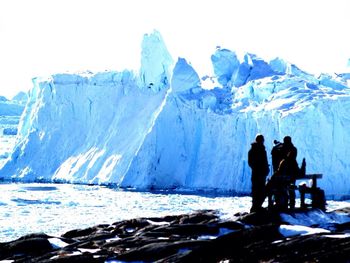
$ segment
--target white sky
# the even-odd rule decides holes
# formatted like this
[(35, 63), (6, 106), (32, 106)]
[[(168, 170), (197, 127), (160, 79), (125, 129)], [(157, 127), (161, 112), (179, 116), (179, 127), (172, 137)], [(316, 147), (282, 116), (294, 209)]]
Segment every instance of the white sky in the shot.
[(43, 76), (56, 72), (89, 70), (93, 71), (131, 69), (138, 69), (140, 62), (141, 43), (143, 35), (155, 29), (161, 33), (168, 48), (175, 60), (178, 56), (186, 58), (203, 75), (210, 66), (210, 55), (214, 52), (217, 45), (238, 52), (251, 52), (267, 60), (278, 56), (312, 73), (344, 71), (350, 56), (350, 1), (346, 0), (207, 0), (178, 0), (174, 1), (162, 0), (7, 0), (0, 0), (0, 94), (11, 98), (21, 90), (27, 90), (32, 87), (31, 79), (36, 76)]

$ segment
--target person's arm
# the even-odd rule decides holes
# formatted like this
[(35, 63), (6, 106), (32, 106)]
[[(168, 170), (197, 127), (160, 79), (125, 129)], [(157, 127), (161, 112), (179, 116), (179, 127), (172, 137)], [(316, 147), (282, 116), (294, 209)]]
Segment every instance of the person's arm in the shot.
[(248, 165), (252, 168), (253, 168), (254, 160), (253, 155), (254, 157), (253, 151), (251, 148), (248, 153)]

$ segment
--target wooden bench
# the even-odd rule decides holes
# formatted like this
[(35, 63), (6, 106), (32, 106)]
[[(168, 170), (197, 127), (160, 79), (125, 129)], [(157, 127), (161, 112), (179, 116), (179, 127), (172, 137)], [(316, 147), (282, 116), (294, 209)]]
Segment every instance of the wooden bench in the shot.
[[(298, 184), (293, 184), (289, 185), (290, 178), (286, 176), (281, 176), (275, 177), (274, 183), (270, 184), (273, 181), (267, 183), (268, 201), (269, 207), (273, 207), (275, 202), (276, 206), (283, 209), (287, 209), (290, 199), (291, 191), (299, 190), (300, 196), (300, 208), (306, 208), (309, 206), (320, 209), (325, 210), (325, 198), (324, 191), (317, 186), (317, 179), (320, 179), (324, 176), (321, 174), (305, 174), (295, 179), (298, 180), (306, 180), (304, 179), (312, 180), (310, 187), (305, 183)], [(310, 194), (312, 202), (311, 204), (306, 204), (305, 199), (305, 194)]]
[(317, 187), (317, 179), (320, 179), (324, 176), (321, 174), (305, 174), (304, 176), (296, 178), (298, 179), (296, 180), (312, 179), (312, 186), (310, 187), (315, 188)]
[[(303, 208), (308, 208), (306, 207), (310, 206), (313, 208), (318, 208), (324, 210), (325, 210), (325, 198), (324, 191), (318, 187), (317, 186), (317, 179), (320, 179), (324, 176), (321, 174), (305, 174), (304, 176), (296, 178), (298, 179), (296, 180), (303, 180), (307, 179), (312, 180), (311, 185), (312, 186), (308, 186), (305, 184), (300, 184), (294, 187), (298, 190), (299, 190), (300, 196), (300, 207)], [(312, 202), (311, 204), (306, 204), (305, 199), (305, 195), (310, 193)]]

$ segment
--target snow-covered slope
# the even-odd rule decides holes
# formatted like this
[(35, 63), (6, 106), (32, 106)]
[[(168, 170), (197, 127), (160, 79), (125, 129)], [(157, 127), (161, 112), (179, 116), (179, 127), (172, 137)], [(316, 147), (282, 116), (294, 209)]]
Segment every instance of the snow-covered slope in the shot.
[(45, 80), (36, 79), (19, 128), (19, 142), (11, 157), (0, 172), (3, 178), (15, 178), (26, 181), (39, 179), (71, 182), (112, 184), (140, 189), (159, 188), (170, 188), (182, 190), (213, 190), (227, 192), (248, 193), (250, 189), (250, 170), (247, 164), (247, 152), (257, 132), (264, 134), (267, 151), (271, 151), (273, 139), (282, 140), (285, 135), (290, 135), (298, 150), (298, 162), (306, 157), (308, 173), (321, 173), (325, 176), (318, 184), (330, 195), (337, 197), (350, 194), (349, 172), (350, 138), (347, 133), (350, 127), (350, 91), (347, 74), (313, 76), (280, 59), (266, 62), (252, 54), (246, 54), (241, 61), (233, 51), (219, 48), (211, 57), (215, 76), (205, 80), (213, 82), (217, 87), (211, 90), (202, 88), (202, 80), (186, 59), (179, 58), (175, 66), (158, 32), (145, 36), (142, 47), (141, 70), (137, 73), (129, 71), (76, 74), (57, 74)]

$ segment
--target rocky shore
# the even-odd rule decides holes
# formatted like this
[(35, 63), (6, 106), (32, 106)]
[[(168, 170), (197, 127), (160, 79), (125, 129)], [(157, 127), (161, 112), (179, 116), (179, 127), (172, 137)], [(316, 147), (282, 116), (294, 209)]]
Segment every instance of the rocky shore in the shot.
[[(295, 234), (285, 237), (281, 227), (290, 225), (284, 218), (288, 217), (297, 218), (301, 215), (306, 216), (315, 210), (297, 210), (286, 212), (283, 217), (279, 212), (265, 210), (258, 213), (242, 214), (235, 215), (235, 220), (222, 220), (216, 211), (212, 210), (187, 214), (154, 218), (140, 218), (95, 226), (84, 229), (78, 229), (70, 231), (58, 237), (50, 236), (43, 233), (31, 234), (10, 242), (0, 243), (0, 260), (6, 260), (6, 262), (35, 262), (39, 263), (50, 262), (82, 262), (86, 263), (95, 262), (229, 262), (350, 262), (350, 220), (342, 223), (335, 223), (330, 220), (327, 224), (327, 232), (320, 232), (312, 234)], [(330, 213), (350, 216), (350, 209), (343, 209)], [(315, 211), (321, 216), (328, 217), (330, 212)], [(310, 227), (315, 229), (322, 226), (315, 224)]]

